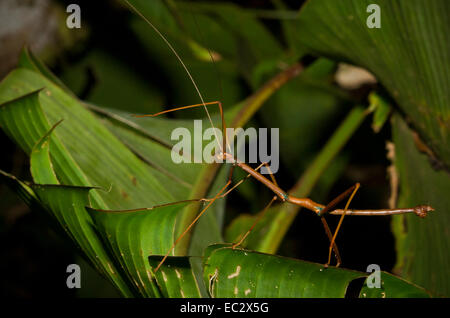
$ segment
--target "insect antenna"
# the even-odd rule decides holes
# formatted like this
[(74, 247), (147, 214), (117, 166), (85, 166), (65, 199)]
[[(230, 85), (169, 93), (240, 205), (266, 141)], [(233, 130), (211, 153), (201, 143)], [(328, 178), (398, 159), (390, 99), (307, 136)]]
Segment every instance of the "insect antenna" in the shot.
[(212, 128), (213, 128), (216, 139), (219, 145), (223, 153), (225, 151), (218, 141), (220, 140), (217, 135), (216, 130), (209, 112), (206, 106), (206, 104), (199, 88), (191, 73), (181, 57), (169, 41), (152, 22), (148, 19), (134, 6), (127, 0), (124, 0), (133, 11), (139, 16), (159, 35), (169, 48), (175, 56), (184, 69), (189, 78), (193, 85), (203, 105), (209, 121)]

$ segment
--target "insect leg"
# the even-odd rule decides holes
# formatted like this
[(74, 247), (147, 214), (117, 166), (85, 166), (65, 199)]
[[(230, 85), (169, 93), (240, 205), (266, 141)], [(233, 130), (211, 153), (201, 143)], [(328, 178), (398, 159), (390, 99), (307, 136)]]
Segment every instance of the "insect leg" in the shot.
[(276, 196), (274, 196), (271, 200), (262, 211), (261, 211), (252, 225), (249, 229), (242, 237), (238, 242), (232, 245), (232, 249), (234, 249), (243, 243), (243, 242), (251, 232), (256, 225), (262, 218), (265, 214), (268, 209), (269, 209), (273, 202), (277, 200), (279, 198)]
[[(347, 211), (349, 205), (360, 186), (359, 182), (357, 184), (349, 189), (353, 189), (352, 190), (351, 194), (345, 206), (344, 211), (340, 219), (337, 227), (330, 243), (328, 259), (326, 266), (330, 265), (331, 259), (331, 255), (333, 247), (335, 243), (335, 240), (342, 224), (343, 220), (345, 216), (345, 211)], [(337, 197), (341, 199), (346, 196), (339, 196)], [(346, 194), (348, 194), (348, 189), (347, 191), (342, 194), (348, 195)], [(337, 266), (339, 266), (341, 262), (338, 262)]]
[(212, 204), (215, 200), (219, 198), (220, 194), (228, 187), (231, 182), (229, 180), (222, 189), (218, 192), (214, 198), (210, 200), (206, 206), (202, 210), (192, 222), (178, 238), (177, 238), (156, 268), (154, 272), (156, 273), (165, 261), (177, 244), (189, 231)]

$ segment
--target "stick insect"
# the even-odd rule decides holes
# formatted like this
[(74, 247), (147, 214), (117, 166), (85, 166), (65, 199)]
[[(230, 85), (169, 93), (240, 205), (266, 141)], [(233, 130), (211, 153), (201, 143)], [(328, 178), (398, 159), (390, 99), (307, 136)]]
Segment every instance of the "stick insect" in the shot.
[[(266, 162), (261, 163), (258, 167), (254, 169), (245, 163), (235, 158), (226, 148), (230, 149), (226, 132), (226, 125), (222, 103), (219, 101), (205, 102), (199, 89), (189, 70), (177, 52), (163, 34), (144, 16), (131, 4), (126, 0), (129, 5), (162, 39), (167, 45), (183, 67), (194, 87), (202, 103), (174, 108), (153, 114), (135, 115), (135, 117), (156, 117), (167, 113), (199, 107), (203, 107), (210, 122), (211, 127), (215, 128), (208, 110), (209, 106), (218, 106), (221, 118), (222, 142), (221, 145), (216, 133), (216, 139), (220, 149), (219, 153), (215, 153), (215, 157), (220, 163), (225, 161), (232, 164), (228, 180), (226, 183), (214, 197), (186, 200), (168, 203), (164, 204), (164, 206), (177, 204), (183, 202), (203, 202), (206, 204), (190, 224), (178, 237), (164, 256), (154, 271), (156, 273), (172, 252), (179, 241), (190, 231), (200, 218), (216, 200), (226, 197), (229, 193), (235, 189), (245, 180), (251, 177), (257, 180), (274, 193), (273, 197), (240, 240), (232, 245), (232, 249), (239, 247), (253, 229), (264, 214), (272, 205), (276, 201), (283, 203), (296, 205), (314, 212), (320, 219), (330, 242), (328, 254), (328, 260), (325, 266), (330, 266), (333, 251), (336, 259), (336, 267), (343, 263), (336, 243), (336, 238), (346, 215), (375, 216), (395, 215), (409, 213), (413, 213), (420, 217), (425, 217), (427, 213), (434, 210), (430, 205), (421, 205), (411, 208), (366, 210), (348, 209), (351, 202), (359, 188), (361, 184), (357, 183), (342, 193), (329, 203), (325, 205), (315, 202), (308, 198), (299, 198), (289, 194), (280, 187)], [(337, 215), (341, 216), (333, 234), (325, 218), (327, 214)], [(238, 168), (247, 173), (246, 177), (241, 180), (231, 187), (232, 179), (234, 168)], [(264, 165), (269, 173), (270, 179), (266, 177), (258, 171)], [(337, 204), (347, 198), (344, 209), (334, 209)]]

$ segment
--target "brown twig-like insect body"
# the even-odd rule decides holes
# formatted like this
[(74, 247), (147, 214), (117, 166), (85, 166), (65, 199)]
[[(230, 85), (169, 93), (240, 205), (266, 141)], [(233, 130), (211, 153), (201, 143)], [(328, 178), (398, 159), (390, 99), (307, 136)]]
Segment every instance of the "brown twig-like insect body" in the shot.
[[(256, 170), (266, 163), (261, 164), (258, 168), (254, 169), (245, 163), (237, 160), (230, 154), (225, 151), (227, 143), (227, 137), (225, 132), (226, 126), (221, 102), (216, 101), (205, 103), (185, 106), (171, 109), (154, 114), (140, 115), (136, 115), (136, 117), (155, 117), (167, 113), (196, 107), (216, 105), (219, 106), (222, 123), (223, 142), (220, 153), (216, 154), (217, 160), (225, 160), (229, 163), (242, 169), (250, 176), (259, 181), (272, 191), (275, 195), (263, 211), (261, 217), (276, 200), (287, 203), (294, 204), (314, 212), (320, 217), (330, 242), (328, 261), (326, 267), (331, 263), (331, 254), (333, 249), (337, 260), (336, 266), (340, 265), (342, 261), (335, 241), (345, 215), (358, 215), (369, 216), (392, 215), (410, 213), (414, 213), (420, 217), (425, 217), (433, 208), (427, 205), (421, 205), (413, 208), (399, 209), (357, 210), (348, 210), (349, 205), (360, 185), (358, 183), (347, 190), (333, 200), (326, 206), (318, 203), (308, 198), (300, 198), (290, 195), (279, 187), (272, 173), (270, 175), (272, 180), (270, 180)], [(202, 210), (188, 227), (176, 240), (170, 249), (156, 268), (155, 273), (159, 269), (175, 247), (178, 242), (183, 238), (214, 201), (227, 195), (239, 185), (243, 180), (230, 189), (226, 193), (222, 194), (231, 183), (232, 172), (230, 174), (229, 180), (217, 195), (212, 198), (203, 198), (192, 201), (200, 201), (209, 202), (207, 206)], [(326, 214), (341, 215), (338, 225), (332, 236), (328, 225), (324, 217)], [(336, 205), (349, 196), (349, 198), (344, 209), (336, 209), (332, 210)], [(241, 240), (233, 245), (234, 248), (241, 244), (256, 224), (258, 218)], [(177, 201), (172, 204), (177, 204)]]

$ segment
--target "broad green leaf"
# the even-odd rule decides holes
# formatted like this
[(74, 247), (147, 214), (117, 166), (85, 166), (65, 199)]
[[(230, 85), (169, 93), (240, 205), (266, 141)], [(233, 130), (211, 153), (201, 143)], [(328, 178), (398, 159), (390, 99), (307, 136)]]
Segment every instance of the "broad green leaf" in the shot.
[[(36, 91), (1, 105), (0, 110), (0, 122), (5, 132), (18, 142), (27, 152), (30, 144), (37, 140), (35, 146), (29, 147), (35, 150), (32, 154), (33, 167), (32, 171), (35, 178), (43, 182), (58, 183), (49, 154), (51, 128), (42, 110), (39, 98), (43, 91)], [(130, 295), (128, 288), (120, 276), (116, 275), (113, 263), (104, 250), (103, 245), (90, 226), (90, 219), (83, 207), (89, 202), (88, 200), (88, 188), (83, 188), (85, 192), (73, 190), (68, 196), (62, 195), (57, 198), (64, 201), (47, 201), (48, 197), (46, 195), (55, 190), (48, 190), (44, 192), (47, 186), (32, 186), (42, 205), (53, 214), (62, 227), (81, 249), (96, 268), (111, 279), (116, 286), (125, 295)], [(83, 180), (83, 176), (77, 168), (71, 165), (71, 158), (66, 152), (62, 145), (55, 136), (55, 153), (60, 155), (56, 157), (62, 162), (54, 162), (66, 167), (67, 175), (74, 179)], [(18, 129), (17, 125), (26, 125), (32, 129)], [(96, 200), (95, 195), (91, 199)]]
[[(170, 120), (162, 118), (135, 118), (124, 112), (110, 109), (99, 108), (92, 105), (88, 106), (105, 117), (104, 124), (131, 150), (146, 162), (156, 169), (155, 176), (170, 189), (176, 200), (183, 200), (190, 198), (213, 197), (226, 182), (228, 167), (223, 167), (216, 177), (207, 193), (198, 193), (198, 189), (206, 183), (202, 181), (206, 178), (203, 174), (208, 169), (208, 165), (195, 163), (175, 164), (171, 157), (171, 146), (176, 143), (163, 131), (171, 131), (179, 127), (183, 127), (195, 132), (193, 121), (183, 120)], [(223, 220), (225, 200), (213, 204), (199, 222), (193, 231), (189, 249), (189, 253), (200, 255), (205, 247), (215, 242), (222, 242), (221, 227)], [(209, 121), (203, 118), (201, 127), (208, 127)], [(219, 126), (217, 118), (212, 117), (216, 127)], [(181, 225), (178, 230), (185, 230)], [(194, 144), (200, 142), (197, 140), (193, 140)], [(190, 222), (187, 216), (185, 223)], [(206, 141), (201, 141), (204, 146)], [(189, 208), (196, 207), (192, 204)]]
[(374, 286), (371, 288), (368, 287), (367, 280), (366, 282), (361, 290), (359, 297), (362, 298), (429, 298), (430, 294), (425, 290), (391, 274), (384, 272), (380, 272), (381, 284), (381, 289)]
[[(192, 267), (191, 268), (190, 258), (186, 257), (176, 257), (170, 256), (155, 274), (158, 285), (159, 286), (164, 297), (177, 298), (196, 298), (200, 296), (199, 287), (195, 278)], [(156, 268), (161, 261), (161, 257), (155, 257), (151, 256), (149, 259), (149, 263), (152, 268)]]
[(398, 206), (413, 206), (421, 204), (431, 205), (435, 210), (429, 213), (426, 218), (421, 219), (414, 215), (403, 216), (393, 219), (393, 230), (397, 238), (397, 263), (394, 271), (407, 279), (422, 286), (437, 296), (450, 296), (450, 280), (448, 276), (448, 264), (450, 264), (450, 233), (449, 229), (450, 219), (449, 209), (450, 201), (448, 194), (450, 187), (450, 176), (446, 170), (434, 170), (427, 155), (419, 151), (420, 142), (414, 133), (399, 116), (395, 116), (393, 123), (393, 134), (395, 145), (395, 166), (398, 174), (400, 191)]
[(450, 69), (450, 48), (446, 36), (450, 31), (450, 25), (447, 21), (450, 14), (450, 3), (446, 0), (434, 0), (424, 1), (420, 0), (400, 1), (381, 0), (376, 2), (380, 8), (381, 28), (369, 28), (366, 23), (369, 15), (366, 8), (373, 2), (369, 0), (356, 0), (340, 1), (314, 0), (306, 3), (301, 10), (297, 26), (299, 39), (310, 51), (365, 67), (375, 75), (396, 102), (429, 147), (448, 168), (450, 164), (450, 129), (448, 124), (450, 120), (450, 89), (450, 79), (448, 69)]
[[(84, 108), (81, 103), (38, 74), (24, 69), (17, 69), (8, 75), (4, 80), (0, 88), (0, 102), (5, 102), (45, 87), (45, 91), (34, 94), (19, 105), (6, 104), (1, 107), (2, 127), (13, 139), (17, 140), (23, 149), (29, 154), (37, 140), (49, 130), (45, 126), (46, 117), (27, 113), (27, 105), (36, 104), (41, 106), (50, 125), (64, 118), (64, 124), (60, 125), (54, 133), (64, 144), (65, 149), (78, 167), (65, 169), (66, 159), (59, 156), (52, 157), (56, 172), (62, 184), (97, 186), (107, 189), (113, 184), (110, 192), (99, 192), (95, 191), (96, 203), (100, 205), (106, 204), (113, 209), (137, 207), (135, 205), (152, 206), (165, 200), (174, 200), (170, 194), (152, 175), (152, 168), (145, 165), (104, 127), (93, 114)], [(110, 169), (107, 164), (100, 165), (97, 156), (101, 153), (109, 154), (106, 160), (114, 168)], [(18, 120), (23, 126), (27, 119), (31, 129), (21, 129), (13, 124)], [(32, 107), (32, 112), (39, 107)], [(5, 120), (12, 117), (16, 120)], [(115, 176), (111, 178), (111, 170)]]
[[(141, 158), (171, 179), (182, 184), (172, 189), (182, 192), (182, 197), (176, 197), (180, 200), (185, 199), (191, 190), (201, 170), (205, 168), (204, 164), (194, 162), (195, 158), (202, 160), (202, 153), (194, 152), (185, 156), (192, 163), (175, 164), (172, 159), (172, 148), (178, 141), (171, 138), (170, 132), (180, 127), (185, 128), (194, 133), (194, 120), (183, 120), (159, 118), (136, 118), (129, 113), (112, 109), (100, 108), (88, 103), (88, 107), (100, 115), (104, 118), (103, 122), (106, 127), (131, 150)], [(207, 144), (205, 140), (196, 138), (192, 142), (193, 148), (195, 148), (195, 144), (199, 142), (203, 146)], [(209, 121), (205, 119), (201, 119), (201, 127), (205, 128), (209, 127)], [(213, 120), (214, 124), (219, 127), (217, 120)]]
[[(33, 148), (32, 143), (38, 144), (36, 150), (43, 145), (50, 148), (50, 143), (40, 137), (47, 134), (51, 127), (46, 117), (53, 115), (59, 119), (64, 118), (64, 125), (60, 125), (52, 134), (52, 141), (51, 160), (43, 160), (33, 159), (34, 165), (33, 174), (37, 181), (50, 182), (55, 182), (55, 179), (48, 180), (49, 169), (55, 168), (56, 175), (64, 184), (89, 186), (93, 184), (103, 184), (95, 179), (95, 174), (104, 180), (103, 185), (113, 183), (114, 178), (118, 176), (115, 186), (125, 179), (135, 189), (139, 189), (139, 176), (146, 178), (149, 167), (144, 166), (142, 162), (132, 158), (133, 154), (104, 129), (95, 118), (76, 101), (51, 83), (37, 74), (24, 69), (20, 69), (10, 74), (4, 81), (0, 89), (3, 90), (2, 98), (8, 98), (8, 94), (18, 93), (18, 89), (12, 90), (7, 89), (19, 87), (25, 91), (34, 89), (33, 85), (49, 87), (44, 91), (36, 91), (3, 104), (0, 110), (0, 117), (2, 128), (28, 152)], [(124, 295), (131, 295), (105, 250), (103, 245), (92, 227), (92, 221), (83, 206), (92, 204), (96, 207), (107, 209), (114, 205), (106, 205), (110, 203), (124, 201), (125, 190), (120, 191), (115, 198), (105, 199), (109, 192), (105, 191), (92, 190), (98, 192), (90, 194), (91, 202), (88, 201), (87, 192), (79, 205), (74, 206), (72, 200), (78, 200), (75, 194), (57, 196), (63, 201), (52, 201), (51, 197), (40, 198), (43, 203), (51, 209), (63, 227), (68, 229), (71, 235), (82, 249), (101, 272), (105, 273), (113, 280)], [(128, 165), (113, 167), (118, 164), (112, 160), (109, 168), (104, 166), (105, 172), (101, 172), (93, 149), (84, 153), (77, 149), (87, 149), (98, 146), (97, 150), (102, 151), (102, 142), (107, 142), (108, 136), (111, 143), (118, 147), (116, 154), (118, 160), (124, 159), (128, 156), (131, 160)], [(143, 194), (141, 198), (132, 203), (153, 206), (154, 204), (143, 202), (142, 198), (151, 197), (152, 192)], [(136, 169), (135, 173), (123, 174), (124, 166), (131, 170)], [(46, 194), (57, 190), (48, 190), (43, 186), (38, 191)], [(114, 149), (104, 149), (104, 153), (108, 153), (114, 157)], [(33, 156), (41, 157), (42, 152), (35, 151)], [(96, 139), (91, 136), (103, 135), (104, 139)], [(149, 182), (157, 181), (148, 174)], [(89, 172), (90, 181), (85, 174), (85, 170)], [(147, 183), (146, 191), (153, 188)], [(134, 160), (136, 167), (129, 166)], [(129, 177), (136, 175), (135, 182)], [(70, 212), (76, 208), (77, 214)], [(135, 190), (131, 195), (139, 193)], [(59, 140), (65, 140), (64, 145)], [(73, 134), (76, 130), (80, 134)], [(115, 171), (115, 176), (110, 173)], [(45, 108), (48, 112), (44, 113)]]
[[(338, 298), (349, 297), (349, 285), (358, 279), (368, 277), (366, 273), (332, 267), (325, 268), (324, 265), (288, 258), (239, 249), (233, 249), (229, 246), (223, 245), (212, 245), (205, 251), (204, 262), (204, 280), (212, 297), (267, 298)], [(412, 297), (431, 297), (424, 289), (384, 272), (381, 272), (381, 288), (368, 288), (367, 283), (359, 288), (359, 284), (354, 284), (353, 289), (360, 288), (360, 297), (375, 298)]]
[(204, 279), (212, 297), (223, 297), (276, 298), (280, 297), (289, 298), (327, 297), (332, 298), (345, 296), (348, 285), (353, 280), (360, 277), (364, 277), (363, 273), (335, 268), (326, 268), (322, 265), (283, 257), (237, 249), (216, 245), (208, 248), (205, 253), (204, 268)]
[[(140, 295), (147, 297), (154, 297), (161, 296), (159, 289), (164, 288), (167, 292), (163, 296), (172, 296), (172, 291), (181, 289), (169, 286), (165, 287), (163, 282), (157, 287), (151, 273), (151, 269), (146, 258), (150, 255), (166, 253), (173, 241), (176, 217), (180, 209), (180, 205), (176, 206), (162, 207), (155, 209), (146, 209), (135, 211), (101, 211), (89, 209), (96, 228), (120, 264), (119, 266), (128, 277), (130, 282), (134, 284)], [(41, 182), (57, 182), (56, 176), (53, 175), (50, 158), (50, 139), (51, 133), (58, 123), (34, 146), (31, 157), (32, 171), (38, 170), (33, 174), (35, 179)], [(74, 241), (87, 248), (91, 247), (90, 242), (84, 242), (84, 237), (91, 237), (78, 232), (90, 230), (90, 226), (74, 227), (77, 222), (66, 218), (84, 214), (82, 212), (69, 214), (57, 213), (57, 208), (51, 207), (64, 229), (68, 230), (68, 236), (75, 236)], [(51, 189), (47, 202), (54, 203), (55, 199), (51, 200), (52, 195), (62, 199), (61, 206), (67, 205), (74, 201), (66, 196), (56, 193), (50, 186), (45, 186), (47, 195)], [(191, 297), (198, 296), (198, 289), (196, 293), (190, 293), (184, 296)], [(196, 286), (195, 280), (191, 280), (188, 286)], [(174, 268), (172, 271), (176, 277), (178, 269)], [(183, 288), (189, 292), (188, 287)], [(73, 192), (78, 188), (74, 188)]]
[[(169, 250), (172, 245), (174, 240), (175, 224), (177, 215), (182, 207), (188, 203), (182, 203), (182, 204), (127, 211), (108, 211), (89, 209), (91, 215), (98, 230), (111, 251), (112, 251), (126, 273), (130, 280), (136, 287), (141, 295), (148, 297), (162, 296), (160, 293), (160, 289), (156, 286), (151, 267), (147, 259), (151, 255), (163, 255)], [(164, 296), (171, 296), (172, 291), (170, 286), (164, 287), (164, 281), (161, 285), (165, 290)], [(188, 293), (186, 297), (193, 297), (198, 296), (198, 290), (196, 294)], [(176, 275), (177, 268), (170, 270)]]
[[(171, 158), (171, 148), (175, 143), (171, 138), (171, 131), (179, 127), (184, 127), (193, 132), (193, 121), (183, 120), (170, 120), (162, 118), (135, 118), (128, 113), (122, 111), (102, 108), (89, 104), (84, 104), (92, 110), (108, 119), (102, 123), (115, 135), (136, 155), (150, 165), (153, 175), (166, 189), (170, 189), (174, 199), (162, 202), (164, 203), (191, 198), (207, 197), (206, 192), (213, 175), (206, 164), (175, 164)], [(219, 226), (223, 213), (224, 202), (213, 204), (207, 216), (202, 219), (200, 223), (215, 222), (204, 227), (209, 230), (199, 235), (204, 247), (217, 240), (221, 241)], [(187, 210), (178, 224), (180, 234), (197, 212), (196, 206), (192, 204)], [(46, 68), (29, 53), (22, 56), (23, 64), (28, 68), (39, 71)], [(183, 249), (187, 249), (187, 245), (179, 244), (176, 248), (182, 253)], [(131, 181), (134, 186), (132, 190), (136, 190), (137, 179), (132, 176)], [(219, 185), (224, 182), (224, 178), (216, 178), (214, 182)], [(209, 121), (203, 119), (203, 127), (209, 126)], [(53, 79), (54, 75), (50, 73), (52, 81), (56, 83), (57, 79)], [(217, 127), (217, 116), (212, 118)], [(127, 192), (122, 192), (122, 195), (127, 196)], [(215, 191), (207, 194), (215, 195)], [(48, 69), (44, 74), (49, 73)], [(206, 182), (201, 180), (210, 180)]]
[(30, 51), (28, 47), (24, 47), (20, 55), (18, 63), (17, 68), (24, 68), (32, 70), (40, 73), (53, 82), (58, 86), (63, 89), (69, 94), (73, 94), (71, 90), (64, 85), (64, 83), (57, 77)]

